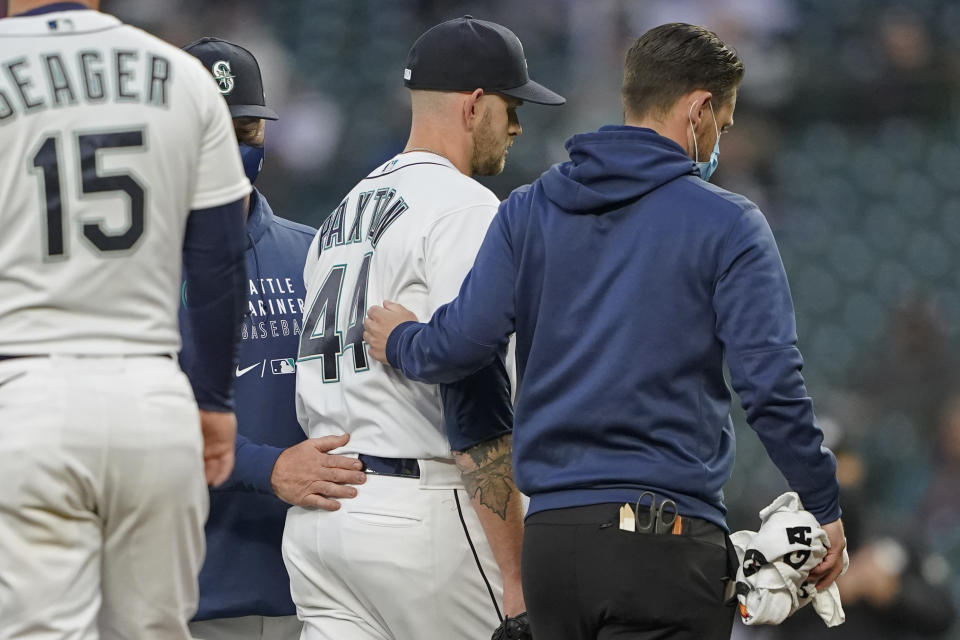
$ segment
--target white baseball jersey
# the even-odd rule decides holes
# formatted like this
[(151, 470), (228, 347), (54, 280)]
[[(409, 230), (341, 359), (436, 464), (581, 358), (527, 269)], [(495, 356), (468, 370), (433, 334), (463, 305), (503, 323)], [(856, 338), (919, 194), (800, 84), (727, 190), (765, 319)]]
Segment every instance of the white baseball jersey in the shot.
[(358, 183), (323, 224), (309, 250), (304, 272), (307, 305), (297, 367), (297, 408), (299, 421), (309, 437), (348, 433), (352, 436), (343, 453), (362, 453), (386, 457), (426, 459), (451, 456), (443, 426), (439, 388), (407, 380), (399, 372), (370, 358), (361, 339), (366, 308), (387, 299), (402, 304), (426, 322), (437, 308), (456, 297), (500, 202), (493, 192), (459, 171), (446, 159), (433, 153), (411, 152), (395, 156)]
[(183, 238), (188, 211), (236, 202), (251, 190), (241, 165), (229, 111), (211, 76), (193, 56), (100, 12), (76, 10), (0, 20), (0, 230), (0, 354), (151, 354), (178, 351), (177, 309)]

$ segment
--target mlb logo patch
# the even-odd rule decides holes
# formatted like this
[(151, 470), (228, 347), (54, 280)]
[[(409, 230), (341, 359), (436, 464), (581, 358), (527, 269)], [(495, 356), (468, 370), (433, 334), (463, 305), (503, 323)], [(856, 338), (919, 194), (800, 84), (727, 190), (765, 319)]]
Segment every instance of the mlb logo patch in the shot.
[(285, 359), (275, 359), (271, 360), (271, 372), (276, 375), (285, 374), (294, 374), (296, 370), (295, 358), (287, 358)]
[(75, 29), (73, 21), (69, 18), (63, 19), (49, 20), (47, 23), (49, 31), (58, 31), (62, 32), (67, 31), (74, 31)]

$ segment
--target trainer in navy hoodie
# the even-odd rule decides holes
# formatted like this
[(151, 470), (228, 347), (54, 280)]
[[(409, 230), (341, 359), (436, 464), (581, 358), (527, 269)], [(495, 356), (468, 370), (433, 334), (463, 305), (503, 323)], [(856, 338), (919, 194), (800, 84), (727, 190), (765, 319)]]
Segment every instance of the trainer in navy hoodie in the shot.
[(745, 198), (705, 182), (681, 146), (649, 129), (610, 125), (567, 141), (570, 161), (553, 166), (534, 183), (517, 189), (501, 206), (456, 300), (438, 310), (428, 324), (404, 323), (391, 333), (386, 349), (389, 362), (413, 380), (436, 383), (453, 381), (485, 364), (515, 329), (519, 385), (515, 410), (514, 459), (517, 486), (531, 497), (530, 512), (611, 502), (633, 502), (644, 489), (675, 499), (682, 514), (703, 518), (726, 528), (722, 488), (730, 476), (734, 455), (734, 432), (729, 414), (730, 395), (722, 371), (725, 358), (748, 421), (804, 505), (822, 524), (840, 518), (834, 456), (825, 448), (803, 380), (792, 302), (784, 269), (771, 230), (758, 208)]
[[(227, 483), (210, 491), (210, 511), (206, 526), (207, 554), (199, 577), (200, 599), (195, 621), (255, 615), (284, 616), (296, 614), (281, 553), (282, 532), (288, 505), (274, 495), (269, 478), (281, 451), (306, 439), (295, 412), (295, 367), (304, 303), (303, 264), (316, 229), (276, 217), (262, 194), (255, 188), (251, 194), (250, 211), (246, 227), (248, 242), (245, 255), (248, 278), (248, 304), (242, 328), (236, 377), (235, 399), (238, 428), (235, 468)], [(180, 320), (183, 345), (180, 364), (189, 377), (199, 367), (188, 312), (181, 306)]]

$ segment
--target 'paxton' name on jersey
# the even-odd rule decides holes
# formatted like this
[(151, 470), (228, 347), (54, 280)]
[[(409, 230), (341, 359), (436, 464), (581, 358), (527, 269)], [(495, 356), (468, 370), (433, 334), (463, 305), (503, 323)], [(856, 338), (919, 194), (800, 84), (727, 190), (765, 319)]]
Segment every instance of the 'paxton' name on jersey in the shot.
[(29, 115), (45, 108), (75, 105), (81, 100), (90, 103), (99, 103), (109, 99), (117, 103), (141, 103), (151, 106), (166, 107), (168, 103), (167, 86), (170, 74), (170, 64), (166, 58), (151, 53), (140, 60), (141, 53), (134, 50), (114, 50), (105, 59), (101, 51), (85, 50), (74, 56), (65, 56), (57, 52), (44, 53), (34, 58), (21, 57), (0, 61), (0, 126), (12, 121), (18, 109)]
[(362, 192), (357, 195), (351, 223), (347, 228), (348, 199), (344, 199), (323, 223), (319, 231), (318, 254), (334, 246), (361, 242), (365, 239), (362, 230), (364, 213), (369, 209), (372, 211), (365, 238), (369, 240), (374, 249), (388, 227), (406, 211), (410, 208), (403, 197), (396, 198), (397, 192), (394, 188), (384, 187), (379, 189)]
[[(248, 312), (241, 329), (241, 338), (245, 340), (301, 334), (300, 320), (304, 310), (304, 299), (298, 296), (291, 278), (261, 278), (249, 280)], [(290, 319), (273, 319), (275, 316), (294, 316)]]

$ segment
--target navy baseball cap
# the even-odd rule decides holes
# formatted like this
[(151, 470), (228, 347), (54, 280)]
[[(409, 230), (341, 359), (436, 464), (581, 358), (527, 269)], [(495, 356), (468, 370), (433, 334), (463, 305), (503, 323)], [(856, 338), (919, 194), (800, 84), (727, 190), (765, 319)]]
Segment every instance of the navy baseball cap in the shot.
[(480, 88), (487, 92), (498, 93), (534, 103), (550, 105), (565, 104), (565, 98), (530, 79), (521, 42), (515, 34), (504, 26), (467, 15), (432, 27), (417, 39), (410, 50), (404, 71), (404, 85), (411, 89), (450, 91), (471, 91)]
[(251, 52), (241, 46), (213, 37), (204, 37), (184, 47), (185, 51), (198, 58), (216, 79), (219, 90), (224, 97), (234, 118), (249, 117), (277, 120), (278, 116), (274, 111), (266, 106), (261, 74), (257, 61)]

